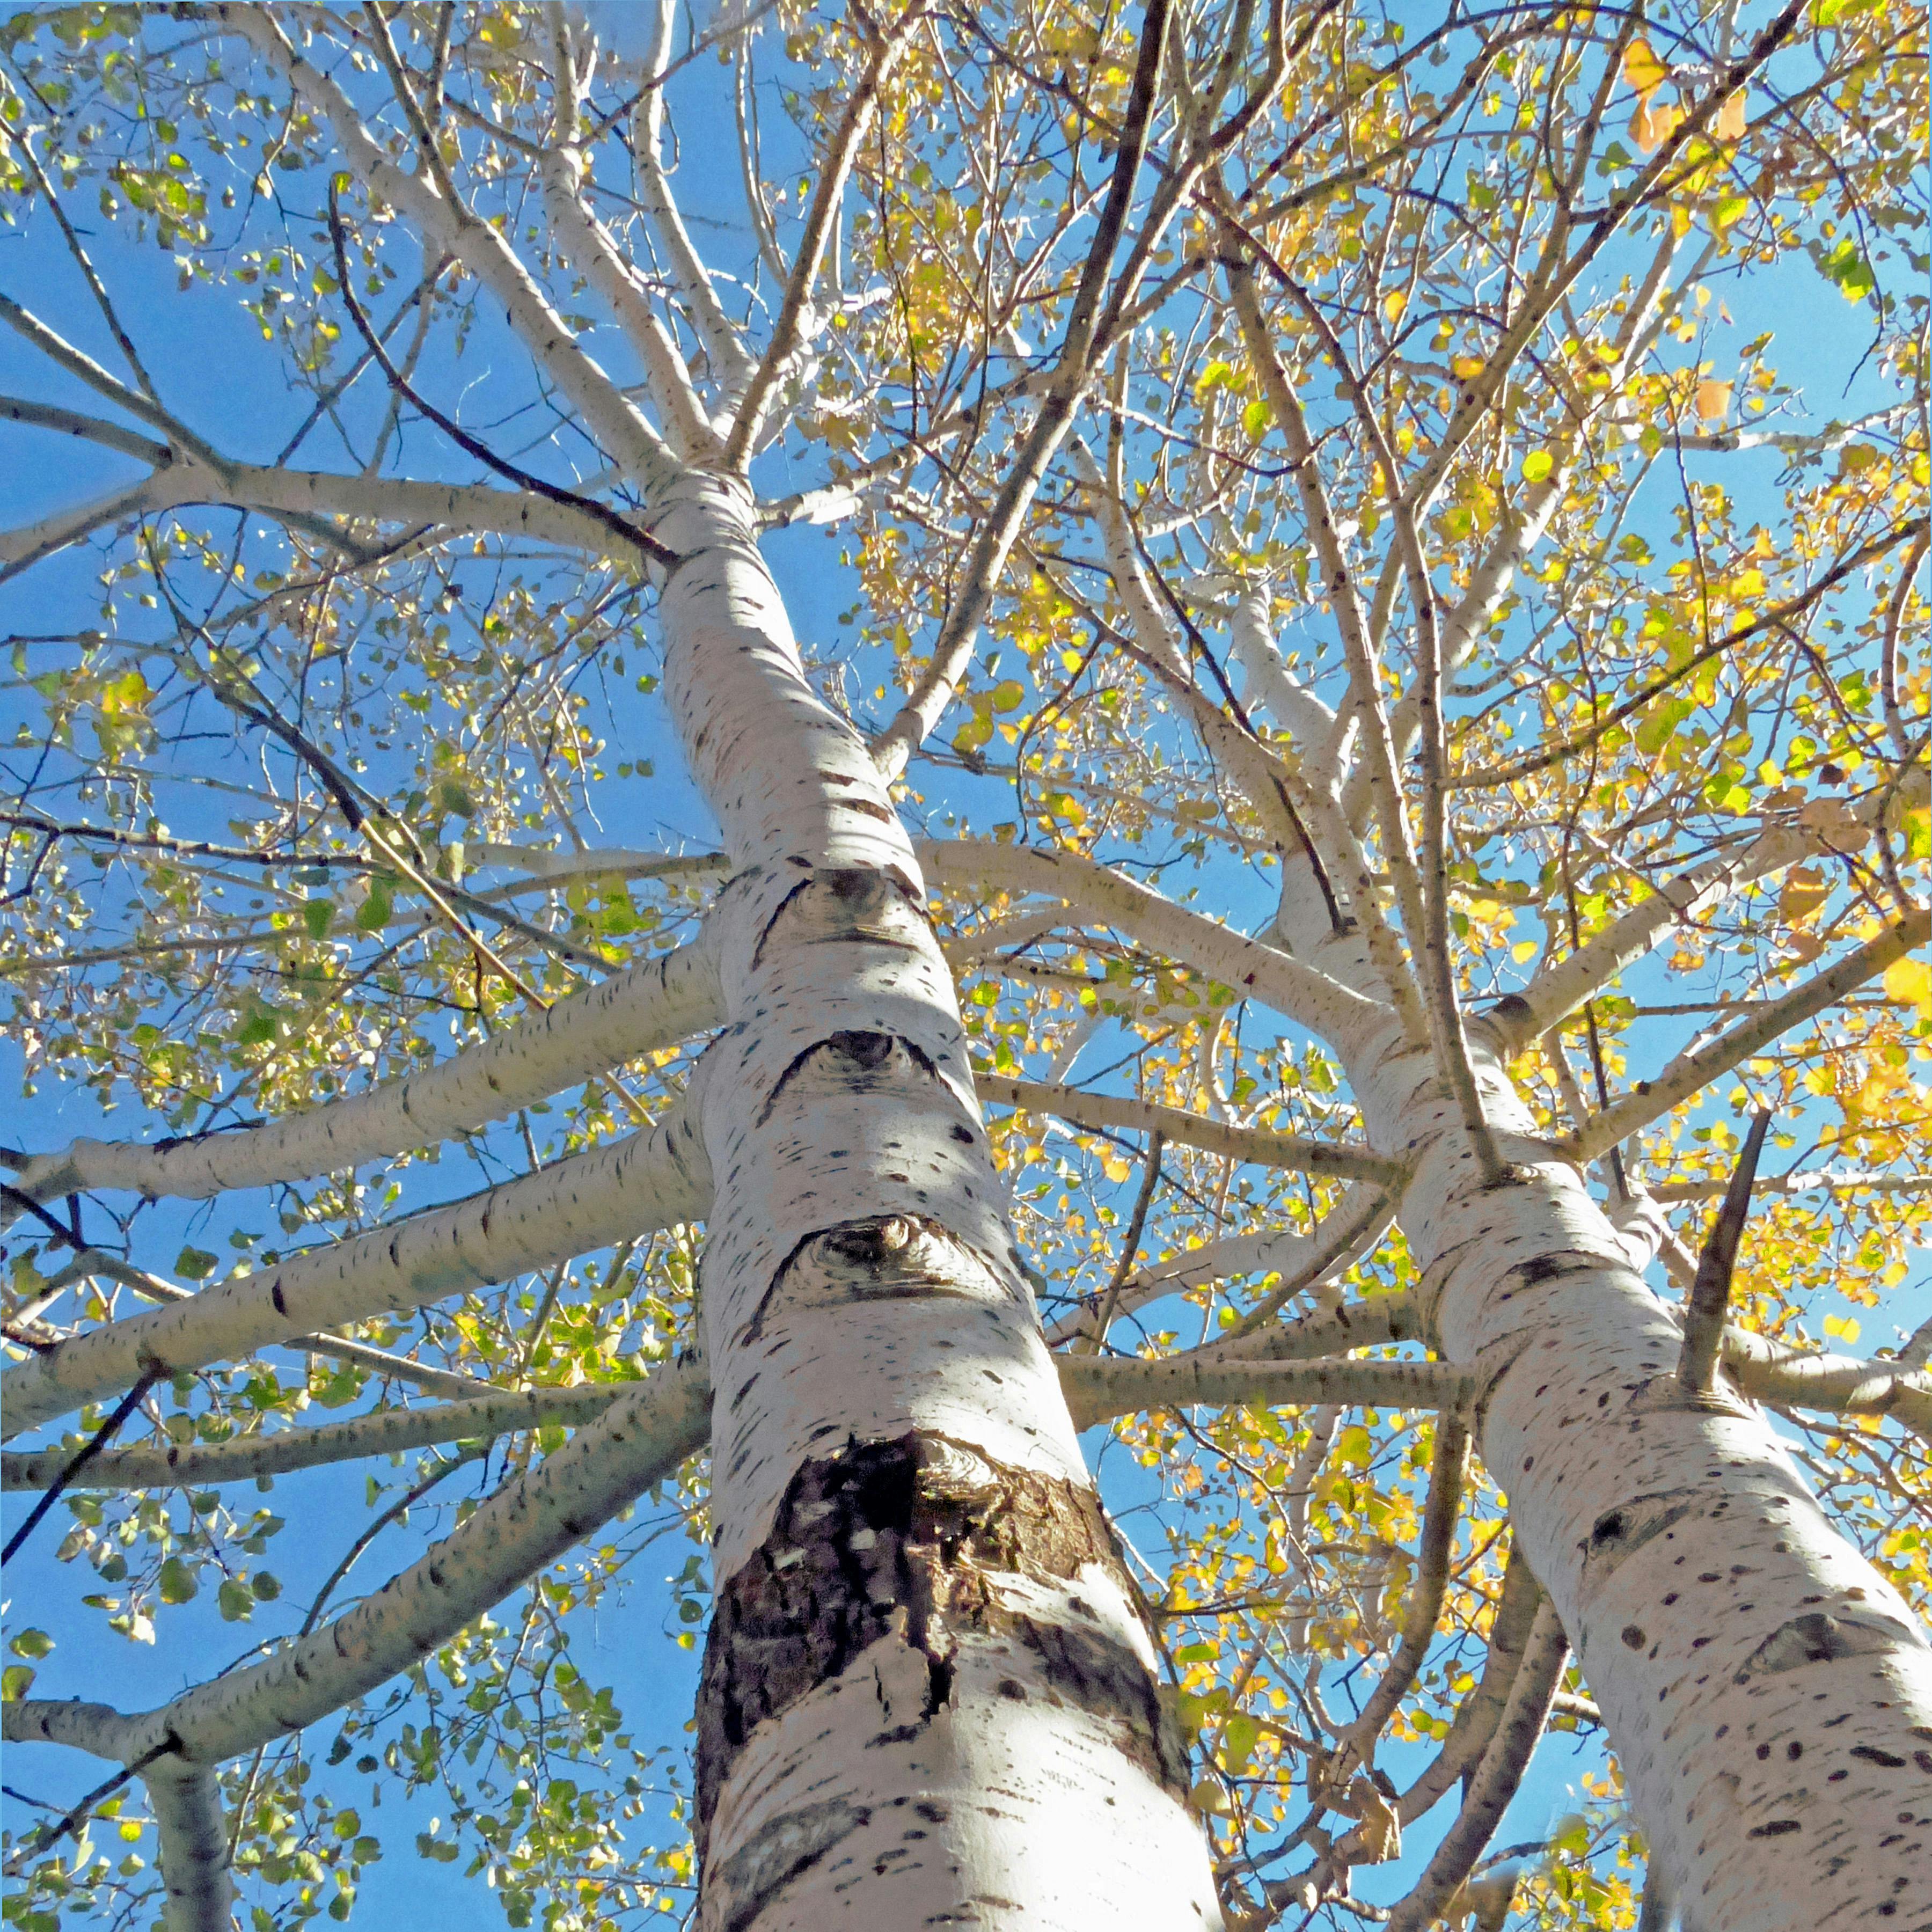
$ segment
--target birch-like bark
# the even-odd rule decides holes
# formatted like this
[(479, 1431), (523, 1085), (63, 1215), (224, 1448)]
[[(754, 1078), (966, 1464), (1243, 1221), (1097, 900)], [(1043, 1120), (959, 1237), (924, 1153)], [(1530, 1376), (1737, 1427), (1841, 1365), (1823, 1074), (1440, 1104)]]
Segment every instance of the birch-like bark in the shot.
[[(1351, 1190), (1312, 1230), (1266, 1229), (1225, 1236), (1141, 1269), (1124, 1283), (1114, 1304), (1117, 1316), (1129, 1314), (1152, 1301), (1202, 1284), (1256, 1274), (1278, 1274), (1281, 1283), (1267, 1298), (1282, 1306), (1297, 1294), (1319, 1289), (1329, 1278), (1354, 1264), (1385, 1231), (1389, 1216), (1386, 1210), (1364, 1225), (1365, 1196), (1382, 1199), (1378, 1190)], [(1093, 1334), (1096, 1310), (1090, 1306), (1064, 1317), (1047, 1332), (1055, 1347)]]
[(1378, 1155), (1366, 1147), (1229, 1124), (1182, 1108), (1084, 1090), (1056, 1083), (1034, 1082), (986, 1073), (977, 1082), (984, 1097), (1030, 1112), (1049, 1113), (1084, 1127), (1160, 1132), (1168, 1142), (1195, 1147), (1244, 1163), (1353, 1177), (1388, 1184), (1402, 1178), (1400, 1165)]
[(202, 1291), (186, 1301), (108, 1324), (54, 1345), (0, 1376), (4, 1433), (15, 1436), (151, 1375), (165, 1377), (242, 1356), (310, 1331), (437, 1300), (706, 1214), (711, 1194), (704, 1146), (690, 1108), (681, 1104), (655, 1127), (470, 1197)]
[(449, 1641), (476, 1618), (674, 1470), (704, 1444), (710, 1394), (700, 1362), (680, 1363), (631, 1387), (604, 1416), (489, 1498), (468, 1521), (371, 1596), (318, 1630), (148, 1712), (126, 1714), (96, 1704), (28, 1700), (0, 1706), (0, 1733), (8, 1743), (56, 1742), (130, 1765), (162, 1746), (172, 1765), (208, 1767), (322, 1719)]
[(230, 1874), (228, 1836), (215, 1771), (206, 1766), (186, 1766), (164, 1756), (142, 1774), (159, 1838), (159, 1866), (166, 1898), (163, 1922), (166, 1932), (229, 1932), (235, 1893)]
[[(1154, 1409), (1223, 1406), (1258, 1401), (1268, 1405), (1376, 1406), (1406, 1409), (1452, 1408), (1470, 1399), (1478, 1386), (1479, 1371), (1436, 1362), (1329, 1358), (1293, 1361), (1207, 1358), (1204, 1352), (1182, 1357), (1150, 1359), (1078, 1356), (1058, 1358), (1061, 1383), (1078, 1424), (1082, 1429), (1116, 1416)], [(1384, 1711), (1374, 1725), (1364, 1727), (1364, 1744), (1388, 1713)]]
[(738, 875), (716, 912), (728, 1017), (704, 1114), (716, 1191), (702, 1283), (715, 1406), (712, 1501), (717, 1600), (698, 1706), (697, 1832), (704, 1860), (699, 1921), (710, 1932), (968, 1922), (991, 1927), (1220, 1923), (1178, 1743), (1161, 1711), (1150, 1640), (1090, 1483), (1013, 1240), (973, 1088), (950, 974), (925, 916), (920, 868), (865, 743), (811, 692), (780, 599), (755, 547), (752, 503), (736, 484), (693, 478), (656, 527), (688, 560), (665, 586), (666, 693), (694, 779), (718, 815)]
[(920, 843), (917, 856), (941, 883), (976, 890), (1052, 895), (1075, 908), (1083, 923), (1108, 925), (1142, 946), (1193, 968), (1336, 1043), (1368, 1038), (1386, 1016), (1381, 1004), (1357, 991), (1366, 964), (1355, 948), (1346, 957), (1358, 973), (1348, 984), (1268, 944), (1252, 939), (1171, 902), (1113, 869), (1072, 853), (962, 839)]
[(1446, 1358), (1466, 1364), (1492, 1348), (1522, 1348), (1489, 1396), (1482, 1442), (1486, 1465), (1510, 1492), (1516, 1535), (1559, 1612), (1599, 1703), (1654, 1851), (1679, 1880), (1689, 1932), (1749, 1924), (1765, 1932), (1810, 1932), (1828, 1900), (1850, 1924), (1886, 1906), (1912, 1924), (1932, 1906), (1932, 1870), (1893, 1823), (1900, 1804), (1918, 1802), (1932, 1706), (1932, 1651), (1898, 1592), (1829, 1525), (1768, 1424), (1735, 1397), (1688, 1400), (1676, 1381), (1676, 1324), (1641, 1280), (1574, 1168), (1537, 1156), (1533, 1120), (1479, 1028), (1475, 1040), (1488, 1112), (1517, 1166), (1504, 1185), (1482, 1185), (1454, 1107), (1424, 1056), (1391, 1048), (1350, 1065), (1372, 1143), (1417, 1162), (1400, 1216), (1432, 1304), (1432, 1324)]
[[(632, 1390), (630, 1384), (620, 1383), (484, 1393), (466, 1400), (417, 1408), (386, 1408), (317, 1426), (242, 1436), (222, 1442), (140, 1446), (109, 1450), (91, 1460), (74, 1489), (104, 1490), (206, 1486), (277, 1475), (347, 1460), (398, 1454), (446, 1442), (482, 1440), (549, 1425), (578, 1427), (596, 1420)], [(65, 1448), (27, 1452), (0, 1452), (0, 1491), (43, 1490), (62, 1480), (74, 1452)]]
[(373, 200), (388, 202), (407, 215), (422, 236), (457, 258), (493, 293), (532, 356), (595, 432), (603, 447), (650, 494), (674, 473), (675, 462), (664, 442), (612, 379), (586, 352), (502, 234), (445, 197), (428, 176), (406, 172), (389, 160), (346, 94), (294, 47), (272, 9), (218, 3), (203, 12), (228, 33), (247, 42), (264, 64), (280, 74), (308, 107), (328, 122), (344, 162)]
[(202, 1135), (154, 1146), (81, 1138), (26, 1162), (12, 1184), (36, 1201), (96, 1190), (127, 1190), (151, 1199), (166, 1196), (201, 1199), (232, 1190), (268, 1186), (349, 1168), (416, 1148), (433, 1148), (644, 1054), (681, 1042), (718, 1024), (720, 1010), (716, 960), (702, 940), (572, 995), (440, 1064), (352, 1096), (238, 1132)]
[(1694, 921), (1733, 890), (1798, 862), (1815, 848), (1812, 841), (1800, 831), (1781, 829), (1768, 832), (1741, 850), (1716, 854), (1665, 884), (1655, 895), (1618, 917), (1564, 958), (1538, 972), (1521, 993), (1505, 998), (1488, 1015), (1508, 1052), (1519, 1052), (1576, 1010), (1621, 973), (1654, 950), (1674, 926)]

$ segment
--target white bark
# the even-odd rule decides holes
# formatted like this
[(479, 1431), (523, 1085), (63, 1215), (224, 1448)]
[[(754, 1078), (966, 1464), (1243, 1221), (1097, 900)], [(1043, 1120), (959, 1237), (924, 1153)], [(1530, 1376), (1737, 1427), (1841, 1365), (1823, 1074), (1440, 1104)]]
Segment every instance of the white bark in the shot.
[(656, 1126), (481, 1193), (202, 1291), (188, 1301), (106, 1324), (58, 1343), (0, 1376), (5, 1433), (11, 1436), (129, 1385), (144, 1374), (168, 1375), (233, 1358), (315, 1329), (369, 1318), (388, 1310), (414, 1307), (705, 1214), (710, 1197), (704, 1147), (688, 1106), (680, 1104)]
[[(107, 1450), (90, 1461), (74, 1488), (101, 1490), (200, 1486), (280, 1474), (346, 1460), (405, 1452), (444, 1442), (481, 1440), (548, 1425), (580, 1426), (595, 1420), (632, 1390), (628, 1383), (488, 1392), (465, 1400), (418, 1408), (386, 1408), (314, 1427), (244, 1436), (220, 1442), (158, 1444)], [(64, 1448), (26, 1452), (0, 1452), (0, 1491), (44, 1490), (62, 1479), (74, 1451)]]
[(942, 884), (975, 890), (1052, 896), (1075, 908), (1084, 923), (1108, 925), (1140, 945), (1204, 972), (1237, 992), (1252, 996), (1294, 1022), (1336, 1042), (1364, 1038), (1378, 1027), (1384, 1012), (1379, 1004), (1296, 958), (1172, 902), (1114, 870), (1073, 854), (964, 839), (920, 844), (918, 856)]
[(1449, 1408), (1467, 1402), (1479, 1390), (1480, 1371), (1437, 1362), (1326, 1358), (1297, 1361), (1253, 1360), (1211, 1357), (1205, 1351), (1188, 1356), (1152, 1359), (1076, 1356), (1060, 1358), (1060, 1378), (1077, 1423), (1083, 1429), (1114, 1417), (1153, 1409), (1258, 1402), (1270, 1405), (1378, 1406), (1396, 1409)]
[(1562, 1144), (1564, 1152), (1582, 1159), (1594, 1158), (1666, 1113), (1802, 1022), (1826, 1010), (1932, 938), (1932, 911), (1919, 909), (1774, 1000), (1754, 1010), (1708, 1045), (1682, 1054), (1659, 1073), (1592, 1118)]
[[(1353, 1264), (1387, 1227), (1387, 1212), (1372, 1224), (1372, 1232), (1356, 1233), (1366, 1196), (1381, 1198), (1377, 1190), (1352, 1190), (1313, 1230), (1267, 1229), (1224, 1236), (1143, 1268), (1125, 1281), (1114, 1304), (1115, 1316), (1123, 1316), (1162, 1297), (1212, 1281), (1236, 1280), (1254, 1274), (1278, 1274), (1288, 1298), (1319, 1287), (1328, 1278)], [(1055, 1347), (1093, 1333), (1095, 1310), (1088, 1307), (1062, 1318), (1047, 1334)], [(1349, 1230), (1348, 1238), (1338, 1249), (1336, 1236), (1340, 1228)]]
[(617, 244), (586, 206), (581, 184), (588, 161), (578, 143), (579, 106), (568, 28), (553, 8), (552, 82), (560, 103), (556, 144), (547, 151), (542, 166), (547, 218), (559, 243), (608, 304), (647, 368), (653, 400), (662, 413), (674, 451), (687, 461), (717, 454), (719, 442), (698, 400), (686, 364), (648, 292)]
[[(973, 1089), (950, 974), (923, 914), (921, 871), (865, 744), (812, 694), (737, 489), (694, 481), (656, 527), (686, 557), (664, 592), (667, 693), (694, 778), (717, 814), (739, 876), (717, 911), (728, 1016), (704, 1110), (716, 1191), (703, 1282), (715, 1407), (712, 1505), (718, 1599), (698, 1714), (701, 1924), (736, 1932), (936, 1922), (935, 1913), (986, 1925), (1219, 1924), (1211, 1877), (1154, 1693), (1153, 1652), (1104, 1532), (1011, 1234)], [(839, 1598), (840, 1577), (873, 1566), (883, 1598)], [(935, 1514), (964, 1525), (946, 1556), (928, 1530)], [(986, 1534), (1010, 1535), (1035, 1561), (1000, 1556)], [(776, 1618), (785, 1637), (766, 1662), (760, 1634)], [(849, 1614), (850, 1647), (827, 1634)]]
[[(435, 1367), (332, 1334), (296, 1334), (286, 1338), (286, 1346), (364, 1369), (377, 1377), (398, 1379), (424, 1392), (458, 1400), (466, 1400), (488, 1387), (472, 1377)], [(98, 1276), (126, 1286), (147, 1300), (177, 1304), (195, 1299), (194, 1292), (132, 1266), (121, 1258), (97, 1250), (87, 1250), (50, 1281), (43, 1295), (50, 1300), (77, 1281)]]
[(328, 122), (343, 160), (373, 198), (405, 212), (424, 238), (459, 259), (498, 301), (530, 354), (595, 433), (603, 448), (650, 494), (667, 481), (675, 469), (670, 454), (656, 432), (583, 346), (508, 242), (494, 226), (446, 201), (426, 176), (408, 173), (391, 162), (346, 95), (296, 50), (270, 10), (247, 4), (220, 4), (207, 8), (207, 16), (249, 45), (268, 67), (280, 74), (304, 104)]
[(229, 1870), (228, 1838), (215, 1772), (203, 1766), (182, 1766), (164, 1756), (143, 1774), (159, 1839), (159, 1866), (166, 1895), (163, 1922), (166, 1932), (228, 1932), (235, 1895)]
[[(1690, 1932), (1814, 1928), (1828, 1898), (1849, 1922), (1889, 1902), (1911, 1923), (1926, 1910), (1928, 1866), (1891, 1822), (1924, 1784), (1915, 1760), (1932, 1722), (1932, 1653), (1903, 1600), (1826, 1520), (1770, 1427), (1735, 1399), (1693, 1402), (1678, 1390), (1676, 1324), (1636, 1274), (1572, 1168), (1526, 1162), (1505, 1188), (1480, 1187), (1454, 1112), (1418, 1058), (1398, 1055), (1362, 1082), (1372, 1138), (1421, 1156), (1402, 1219), (1432, 1293), (1443, 1352), (1454, 1362), (1515, 1340), (1526, 1350), (1491, 1396), (1483, 1442), (1488, 1466), (1509, 1490), (1518, 1538), (1561, 1614), (1604, 1716), (1655, 1853), (1680, 1877)], [(1534, 1124), (1492, 1058), (1480, 1066), (1492, 1120), (1526, 1141)]]
[(1651, 953), (1674, 926), (1693, 921), (1737, 887), (1798, 862), (1815, 847), (1802, 832), (1782, 829), (1768, 832), (1747, 847), (1712, 856), (1665, 884), (1655, 895), (1622, 916), (1562, 960), (1539, 972), (1520, 994), (1507, 998), (1489, 1015), (1509, 1051), (1519, 1051), (1576, 1010), (1630, 965)]
[(568, 997), (441, 1064), (359, 1094), (242, 1132), (200, 1136), (154, 1147), (83, 1138), (27, 1162), (13, 1184), (35, 1200), (95, 1190), (127, 1190), (151, 1199), (164, 1196), (198, 1198), (348, 1169), (410, 1149), (430, 1148), (514, 1113), (578, 1082), (716, 1025), (722, 1015), (714, 955), (702, 940)]
[(151, 1712), (128, 1715), (93, 1703), (28, 1700), (0, 1706), (0, 1732), (8, 1742), (52, 1742), (130, 1764), (164, 1744), (176, 1764), (211, 1766), (323, 1718), (450, 1640), (474, 1619), (659, 1481), (703, 1445), (710, 1393), (700, 1362), (680, 1363), (631, 1387), (602, 1418), (489, 1498), (467, 1522), (370, 1597), (312, 1634), (287, 1643), (262, 1661), (232, 1671)]
[[(1492, 1351), (1522, 1350), (1488, 1395), (1481, 1442), (1486, 1466), (1509, 1492), (1517, 1542), (1556, 1607), (1600, 1706), (1654, 1852), (1681, 1887), (1687, 1932), (1810, 1932), (1828, 1899), (1848, 1924), (1864, 1914), (1916, 1922), (1932, 1909), (1932, 1868), (1892, 1821), (1924, 1788), (1921, 1752), (1932, 1742), (1932, 1650), (1904, 1600), (1826, 1520), (1768, 1424), (1736, 1397), (1688, 1398), (1676, 1381), (1678, 1331), (1573, 1167), (1551, 1160), (1505, 1070), (1500, 1040), (1480, 1026), (1472, 1038), (1486, 1114), (1511, 1170), (1501, 1184), (1484, 1184), (1458, 1109), (1427, 1056), (1385, 1030), (1380, 1049), (1343, 1048), (1371, 1145), (1414, 1163), (1399, 1215), (1424, 1285), (1425, 1312), (1443, 1357), (1468, 1365)], [(1318, 967), (1333, 946), (1311, 884), (1292, 877), (1282, 918), (1288, 941)]]
[(1030, 1082), (982, 1073), (976, 1083), (985, 1097), (1031, 1113), (1050, 1113), (1080, 1126), (1138, 1132), (1159, 1131), (1169, 1142), (1196, 1148), (1246, 1164), (1348, 1176), (1388, 1184), (1403, 1178), (1400, 1166), (1361, 1146), (1228, 1124), (1184, 1109), (1052, 1083)]

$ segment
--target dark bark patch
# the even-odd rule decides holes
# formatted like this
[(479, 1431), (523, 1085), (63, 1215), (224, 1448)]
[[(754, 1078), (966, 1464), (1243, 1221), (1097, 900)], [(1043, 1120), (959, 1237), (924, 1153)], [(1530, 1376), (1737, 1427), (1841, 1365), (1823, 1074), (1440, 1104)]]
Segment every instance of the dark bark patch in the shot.
[(868, 1217), (818, 1231), (802, 1238), (782, 1264), (737, 1340), (743, 1346), (760, 1340), (774, 1310), (844, 1305), (862, 1301), (948, 1296), (983, 1303), (1011, 1296), (1003, 1277), (971, 1244), (962, 1242), (935, 1221), (902, 1214)]
[(769, 1121), (788, 1085), (822, 1060), (821, 1071), (832, 1089), (840, 1094), (870, 1094), (905, 1084), (914, 1070), (926, 1081), (938, 1082), (942, 1077), (931, 1057), (914, 1042), (884, 1032), (848, 1030), (836, 1031), (802, 1049), (788, 1064), (770, 1090), (757, 1118), (759, 1126)]
[(1698, 1492), (1687, 1487), (1639, 1497), (1605, 1512), (1597, 1519), (1583, 1544), (1586, 1576), (1593, 1583), (1600, 1583), (1634, 1552), (1659, 1534), (1665, 1534), (1694, 1510)]
[[(954, 1663), (962, 1636), (1014, 1638), (1035, 1654), (1052, 1694), (1116, 1724), (1127, 1752), (1178, 1795), (1187, 1789), (1184, 1752), (1149, 1670), (1133, 1648), (1092, 1624), (1046, 1622), (1008, 1607), (998, 1586), (1001, 1576), (1070, 1580), (1092, 1564), (1118, 1575), (1121, 1565), (1112, 1532), (1092, 1491), (1058, 1478), (999, 1466), (942, 1438), (914, 1433), (804, 1463), (794, 1477), (766, 1543), (718, 1589), (697, 1701), (697, 1840), (702, 1857), (719, 1793), (733, 1762), (754, 1728), (848, 1670), (868, 1649), (889, 1641), (906, 1646), (926, 1668), (923, 1708), (913, 1712), (893, 1703), (894, 1733), (910, 1735), (951, 1701), (956, 1690)], [(917, 1680), (881, 1652), (880, 1676)]]
[(755, 1843), (739, 1849), (716, 1874), (724, 1895), (736, 1902), (725, 1918), (727, 1932), (737, 1932), (754, 1919), (772, 1894), (819, 1861), (838, 1844), (869, 1821), (870, 1812), (836, 1799), (801, 1808), (778, 1820)]
[(1918, 1641), (1912, 1633), (1893, 1618), (1874, 1616), (1843, 1617), (1812, 1611), (1787, 1621), (1758, 1646), (1737, 1672), (1734, 1681), (1741, 1685), (1752, 1678), (1781, 1672), (1815, 1663), (1886, 1654)]

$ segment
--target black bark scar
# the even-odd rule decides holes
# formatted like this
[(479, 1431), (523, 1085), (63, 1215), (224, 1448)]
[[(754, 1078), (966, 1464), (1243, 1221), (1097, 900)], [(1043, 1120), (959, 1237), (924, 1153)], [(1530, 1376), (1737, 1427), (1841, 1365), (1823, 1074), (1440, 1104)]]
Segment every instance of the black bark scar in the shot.
[(1129, 1755), (1178, 1795), (1186, 1789), (1185, 1753), (1143, 1659), (1127, 1644), (1086, 1622), (1046, 1622), (1009, 1608), (996, 1586), (1002, 1575), (1070, 1580), (1091, 1565), (1119, 1576), (1121, 1563), (1112, 1532), (1092, 1491), (1063, 1479), (994, 1464), (940, 1437), (913, 1433), (887, 1442), (850, 1444), (837, 1456), (806, 1462), (794, 1475), (766, 1543), (718, 1592), (697, 1702), (697, 1841), (702, 1858), (719, 1793), (735, 1760), (754, 1728), (842, 1674), (871, 1646), (892, 1638), (922, 1657), (928, 1676), (918, 1729), (954, 1700), (960, 1639), (1012, 1637), (1031, 1651), (1056, 1695), (1114, 1723)]

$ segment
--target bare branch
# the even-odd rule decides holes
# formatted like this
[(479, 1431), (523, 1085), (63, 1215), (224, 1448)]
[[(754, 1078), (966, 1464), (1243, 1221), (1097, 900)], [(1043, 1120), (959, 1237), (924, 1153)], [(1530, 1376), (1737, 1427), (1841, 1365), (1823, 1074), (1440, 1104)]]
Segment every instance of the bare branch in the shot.
[(1395, 1907), (1387, 1922), (1390, 1932), (1422, 1932), (1436, 1923), (1443, 1906), (1472, 1874), (1518, 1788), (1544, 1726), (1568, 1657), (1568, 1642), (1553, 1607), (1546, 1599), (1540, 1606), (1498, 1730), (1468, 1784), (1462, 1810), (1412, 1892)]
[(1700, 1256), (1696, 1278), (1687, 1300), (1683, 1343), (1677, 1372), (1679, 1384), (1692, 1396), (1708, 1396), (1713, 1390), (1722, 1345), (1736, 1258), (1748, 1216), (1757, 1164), (1774, 1114), (1767, 1108), (1756, 1114), (1738, 1156), (1721, 1207)]
[(890, 32), (873, 34), (866, 71), (845, 106), (824, 158), (770, 343), (740, 398), (722, 458), (724, 467), (742, 472), (760, 444), (773, 394), (807, 337), (806, 321), (812, 296), (842, 212), (844, 191), (859, 146), (874, 116), (886, 75), (919, 15), (908, 8)]
[(1059, 356), (1034, 422), (961, 569), (960, 586), (936, 639), (931, 661), (918, 686), (872, 748), (882, 773), (896, 778), (944, 712), (968, 662), (978, 630), (1046, 470), (1070, 427), (1076, 405), (1090, 374), (1106, 282), (1127, 216), (1151, 128), (1154, 99), (1165, 56), (1169, 0), (1147, 0), (1134, 74), (1109, 188), (1069, 312)]
[[(70, 1478), (68, 1486), (108, 1490), (203, 1486), (286, 1474), (300, 1469), (408, 1451), (446, 1442), (478, 1441), (544, 1426), (580, 1427), (594, 1420), (628, 1392), (629, 1384), (484, 1392), (471, 1399), (416, 1408), (385, 1408), (316, 1427), (243, 1436), (218, 1443), (141, 1446), (105, 1452), (87, 1466), (85, 1481)], [(29, 1491), (51, 1488), (65, 1451), (0, 1452), (0, 1491)]]
[(976, 1070), (974, 1084), (982, 1097), (1036, 1113), (1052, 1113), (1082, 1126), (1160, 1134), (1166, 1140), (1252, 1164), (1347, 1175), (1390, 1186), (1399, 1184), (1404, 1175), (1400, 1164), (1361, 1146), (1322, 1142), (1264, 1130), (1235, 1126), (1174, 1108), (1059, 1085), (1019, 1080)]
[(1253, 1401), (1296, 1406), (1330, 1405), (1453, 1410), (1468, 1400), (1478, 1382), (1478, 1371), (1439, 1363), (1324, 1358), (1293, 1363), (1208, 1360), (1199, 1355), (1157, 1359), (1062, 1355), (1055, 1358), (1064, 1389), (1078, 1426), (1084, 1428), (1119, 1415), (1157, 1408), (1229, 1406)]

